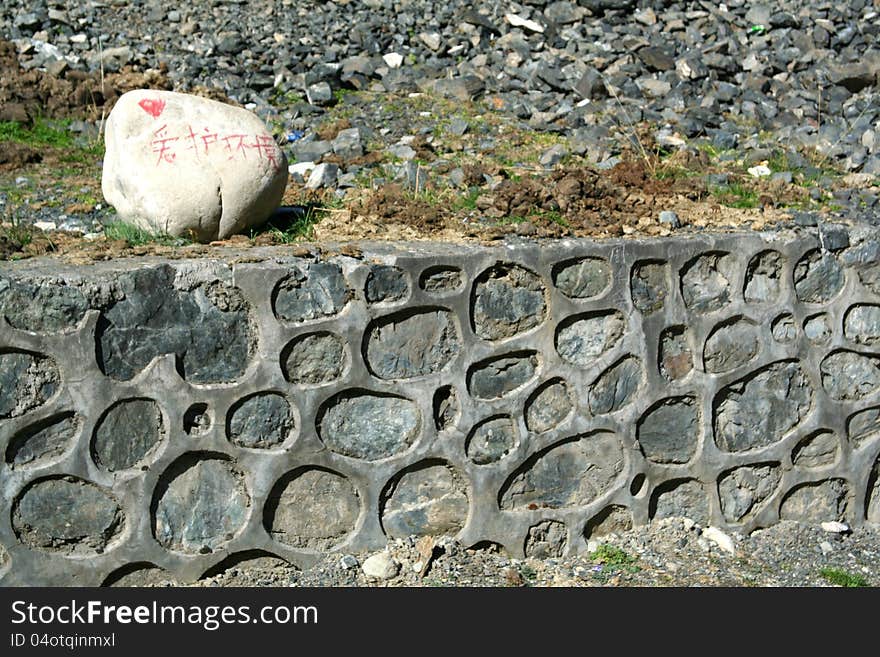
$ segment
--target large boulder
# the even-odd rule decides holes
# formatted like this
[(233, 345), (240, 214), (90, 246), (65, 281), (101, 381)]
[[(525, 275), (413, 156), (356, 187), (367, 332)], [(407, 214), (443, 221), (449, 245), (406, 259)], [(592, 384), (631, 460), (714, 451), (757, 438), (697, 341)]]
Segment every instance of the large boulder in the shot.
[(265, 221), (281, 201), (288, 177), (286, 158), (261, 120), (249, 111), (205, 98), (174, 92), (150, 90), (136, 90), (124, 94), (111, 111), (106, 124), (106, 153), (103, 166), (102, 191), (107, 202), (115, 207), (120, 219), (147, 230), (203, 241), (222, 239)]

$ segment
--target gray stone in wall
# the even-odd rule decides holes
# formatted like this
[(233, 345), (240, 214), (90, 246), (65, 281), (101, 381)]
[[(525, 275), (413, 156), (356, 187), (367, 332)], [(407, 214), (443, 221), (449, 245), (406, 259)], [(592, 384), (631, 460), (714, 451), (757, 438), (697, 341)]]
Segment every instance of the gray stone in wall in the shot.
[(645, 314), (649, 314), (662, 309), (669, 294), (666, 269), (666, 263), (659, 261), (648, 261), (635, 264), (631, 274), (631, 297), (635, 308)]
[(564, 523), (554, 520), (545, 520), (529, 528), (525, 543), (524, 550), (526, 557), (539, 559), (562, 557), (565, 553), (567, 545), (567, 529)]
[(642, 452), (648, 460), (658, 463), (687, 463), (694, 457), (700, 440), (700, 420), (697, 399), (691, 396), (664, 399), (650, 409), (639, 421), (637, 427), (637, 436)]
[(243, 476), (227, 460), (206, 455), (185, 455), (173, 464), (164, 474), (154, 500), (153, 533), (158, 542), (167, 549), (188, 554), (209, 553), (231, 540), (245, 526), (251, 502)]
[(797, 327), (795, 323), (794, 318), (791, 314), (785, 313), (774, 320), (771, 326), (771, 334), (774, 340), (783, 344), (787, 344), (793, 342), (797, 336)]
[(831, 479), (820, 482), (803, 484), (792, 489), (785, 497), (780, 508), (780, 520), (793, 520), (815, 524), (828, 521), (842, 521), (846, 519), (849, 505), (849, 490), (845, 481), (841, 479)]
[(338, 396), (331, 400), (319, 421), (318, 429), (321, 440), (332, 451), (354, 458), (372, 461), (390, 457), (407, 449), (417, 437), (421, 427), (421, 417), (417, 406), (411, 401), (402, 397), (361, 392)]
[(818, 345), (827, 343), (831, 339), (832, 330), (827, 313), (821, 313), (807, 318), (804, 322), (803, 329), (805, 337), (813, 344)]
[(875, 393), (880, 387), (880, 357), (842, 350), (828, 355), (820, 364), (823, 388), (834, 400), (859, 400)]
[(315, 551), (329, 550), (341, 542), (353, 531), (360, 513), (360, 499), (356, 490), (349, 480), (335, 472), (314, 468), (298, 472), (271, 495), (267, 504), (266, 528), (276, 540), (292, 547)]
[(130, 380), (156, 357), (165, 354), (176, 354), (184, 378), (193, 383), (206, 383), (232, 381), (244, 373), (251, 355), (253, 335), (247, 304), (239, 291), (220, 282), (201, 285), (190, 291), (174, 288), (175, 271), (169, 265), (142, 269), (120, 276), (118, 281), (125, 298), (112, 304), (103, 312), (98, 325), (98, 362), (103, 372), (114, 379)]
[(554, 379), (544, 384), (536, 390), (525, 404), (525, 419), (527, 428), (533, 433), (542, 433), (553, 429), (571, 415), (574, 405), (571, 395), (565, 382), (560, 379)]
[(686, 307), (694, 312), (703, 313), (717, 310), (728, 304), (731, 298), (732, 259), (728, 254), (720, 252), (712, 252), (701, 255), (683, 268), (681, 275), (681, 291)]
[(477, 336), (483, 339), (494, 341), (512, 337), (537, 326), (543, 322), (547, 311), (544, 285), (536, 274), (518, 265), (507, 263), (499, 263), (487, 270), (477, 278), (472, 297), (472, 325)]
[(5, 573), (10, 566), (11, 560), (7, 551), (1, 544), (0, 547), (0, 575), (6, 574)]
[(870, 291), (876, 295), (880, 295), (880, 241), (868, 239), (856, 246), (845, 251), (842, 257), (844, 264), (854, 267), (862, 284)]
[(14, 504), (12, 523), (17, 535), (24, 544), (34, 549), (74, 556), (100, 554), (122, 532), (124, 521), (122, 509), (109, 493), (95, 484), (73, 476), (39, 480), (28, 487)]
[(777, 489), (781, 480), (781, 472), (778, 463), (773, 463), (739, 467), (723, 475), (719, 483), (718, 489), (722, 512), (728, 523), (738, 523), (759, 511), (763, 504)]
[(688, 339), (688, 330), (682, 326), (674, 326), (663, 330), (660, 336), (658, 364), (660, 374), (668, 381), (676, 381), (688, 375), (693, 370), (693, 358)]
[(0, 419), (20, 416), (46, 403), (55, 393), (60, 383), (60, 377), (56, 366), (50, 358), (37, 354), (22, 352), (0, 352)]
[(294, 339), (283, 352), (282, 369), (285, 377), (289, 382), (300, 385), (321, 385), (333, 382), (340, 378), (345, 370), (347, 358), (342, 337), (327, 331), (307, 334)]
[(463, 287), (464, 282), (462, 273), (460, 269), (452, 267), (432, 267), (423, 272), (420, 278), (420, 286), (424, 291), (434, 294), (444, 294), (456, 291)]
[(26, 428), (14, 436), (10, 442), (7, 450), (6, 461), (14, 466), (38, 465), (49, 460), (59, 457), (71, 447), (73, 438), (79, 429), (81, 423), (79, 417), (72, 412), (67, 412)]
[(229, 439), (233, 444), (246, 448), (263, 449), (275, 447), (282, 444), (294, 428), (294, 420), (290, 405), (283, 395), (267, 392), (252, 395), (233, 407), (228, 420), (228, 431)]
[(453, 535), (459, 532), (464, 525), (469, 511), (469, 501), (467, 491), (461, 476), (449, 465), (441, 462), (429, 461), (408, 469), (393, 479), (383, 498), (381, 521), (386, 534), (390, 537), (403, 538), (413, 535)]
[(847, 422), (847, 437), (849, 441), (855, 448), (859, 448), (880, 436), (880, 407), (873, 407), (858, 412), (852, 415)]
[(862, 345), (873, 346), (880, 343), (880, 306), (867, 304), (853, 306), (847, 312), (844, 319), (844, 335), (849, 340)]
[(797, 362), (779, 362), (767, 366), (728, 386), (721, 391), (716, 401), (714, 423), (715, 441), (719, 448), (728, 452), (739, 452), (767, 446), (780, 440), (803, 420), (811, 407), (813, 391), (809, 381)]
[(65, 284), (61, 281), (46, 281), (42, 283), (17, 280), (0, 276), (0, 316), (5, 317), (11, 326), (17, 329), (38, 332), (56, 332), (73, 328), (82, 320), (90, 305), (81, 288)]
[(442, 371), (458, 354), (461, 348), (461, 342), (452, 313), (444, 309), (430, 309), (416, 312), (409, 311), (381, 318), (368, 331), (366, 360), (371, 372), (382, 379), (404, 379), (428, 375)]
[(403, 270), (397, 267), (386, 265), (375, 265), (370, 269), (365, 288), (365, 298), (369, 303), (390, 302), (400, 301), (408, 295), (409, 287), (407, 276)]
[(880, 457), (874, 464), (869, 480), (866, 516), (866, 520), (871, 523), (880, 524)]
[(720, 323), (711, 333), (707, 339), (704, 350), (704, 361), (706, 372), (719, 373), (727, 372), (745, 365), (755, 357), (759, 350), (759, 331), (757, 325), (749, 319), (739, 318)]
[(674, 517), (686, 517), (705, 526), (709, 519), (708, 499), (702, 485), (699, 481), (690, 479), (669, 482), (656, 489), (652, 497), (652, 519), (658, 519)]
[(465, 449), (467, 457), (474, 463), (478, 465), (487, 465), (498, 461), (505, 457), (518, 446), (518, 438), (516, 428), (509, 415), (487, 419), (477, 424), (473, 429), (467, 440)]
[(585, 526), (584, 536), (587, 540), (598, 538), (612, 534), (621, 534), (631, 529), (633, 525), (632, 512), (624, 506), (618, 505), (610, 505), (588, 521)]
[(433, 400), (433, 410), (435, 426), (438, 431), (442, 431), (454, 426), (458, 419), (461, 412), (460, 403), (455, 389), (451, 386), (444, 386), (435, 392)]
[(535, 352), (527, 352), (518, 354), (510, 354), (477, 363), (469, 373), (468, 380), (469, 392), (473, 397), (486, 400), (500, 398), (526, 384), (536, 375), (538, 367), (538, 359)]
[(591, 387), (589, 394), (589, 403), (590, 411), (595, 415), (615, 412), (623, 408), (632, 402), (642, 384), (644, 374), (641, 361), (633, 356), (626, 356), (601, 374)]
[(577, 299), (588, 299), (596, 297), (603, 293), (611, 284), (611, 268), (605, 259), (588, 257), (571, 262), (564, 263), (555, 268), (553, 274), (554, 283), (561, 293), (570, 298)]
[(341, 269), (337, 265), (330, 263), (313, 263), (303, 267), (292, 269), (290, 275), (279, 283), (274, 296), (274, 309), (279, 318), (293, 322), (300, 322), (328, 317), (338, 314), (352, 297), (352, 293), (347, 284)]
[(560, 324), (556, 334), (556, 349), (560, 356), (568, 362), (582, 368), (589, 368), (599, 359), (614, 349), (621, 343), (626, 326), (623, 315), (618, 311), (604, 311), (602, 312), (571, 318)]
[(829, 253), (813, 250), (804, 255), (796, 264), (794, 270), (794, 282), (796, 294), (799, 301), (810, 303), (824, 303), (830, 300), (839, 293), (843, 286), (846, 274), (835, 256)]
[(753, 257), (747, 266), (744, 290), (744, 299), (748, 302), (770, 303), (776, 301), (780, 295), (783, 259), (780, 252), (769, 250), (760, 253)]
[(831, 430), (821, 429), (807, 436), (796, 445), (792, 453), (792, 463), (796, 466), (806, 468), (816, 468), (834, 463), (837, 459), (840, 448), (838, 437)]
[(596, 432), (571, 438), (556, 444), (531, 457), (513, 473), (501, 489), (499, 505), (502, 510), (522, 510), (536, 507), (557, 509), (587, 505), (609, 490), (623, 470), (624, 464), (623, 448), (616, 435), (608, 432)]
[(130, 399), (119, 402), (110, 408), (97, 425), (92, 444), (92, 451), (96, 464), (111, 472), (129, 469), (142, 463), (157, 446), (164, 436), (162, 413), (155, 401), (146, 399)]

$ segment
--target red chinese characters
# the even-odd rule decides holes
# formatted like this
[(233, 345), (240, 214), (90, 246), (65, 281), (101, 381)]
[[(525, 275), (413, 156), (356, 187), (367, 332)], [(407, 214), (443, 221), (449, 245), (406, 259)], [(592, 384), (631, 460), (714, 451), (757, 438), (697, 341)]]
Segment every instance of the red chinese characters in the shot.
[(205, 127), (198, 129), (188, 125), (178, 133), (170, 134), (166, 123), (153, 133), (154, 139), (150, 142), (152, 151), (157, 154), (156, 166), (175, 163), (179, 149), (192, 153), (198, 159), (202, 156), (208, 156), (219, 150), (230, 160), (240, 159), (245, 161), (250, 156), (268, 162), (276, 170), (280, 165), (280, 151), (271, 136), (263, 134), (233, 133), (220, 133)]

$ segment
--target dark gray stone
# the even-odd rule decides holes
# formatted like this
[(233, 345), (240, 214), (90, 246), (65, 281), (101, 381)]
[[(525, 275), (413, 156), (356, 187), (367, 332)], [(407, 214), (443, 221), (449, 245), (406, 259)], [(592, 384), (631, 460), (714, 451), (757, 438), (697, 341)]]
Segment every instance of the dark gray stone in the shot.
[(590, 410), (594, 415), (598, 415), (618, 411), (632, 402), (642, 384), (644, 376), (643, 368), (640, 360), (633, 356), (626, 356), (608, 369), (594, 382), (590, 389), (589, 398), (589, 404)]
[(740, 318), (732, 321), (728, 321), (717, 326), (708, 337), (704, 350), (704, 362), (706, 371), (713, 373), (722, 373), (741, 367), (750, 361), (757, 355), (759, 348), (759, 331), (757, 325), (746, 319)]
[(364, 150), (359, 129), (355, 127), (338, 131), (336, 138), (332, 142), (332, 146), (334, 153), (345, 159), (350, 159), (359, 157), (364, 154)]
[(167, 549), (188, 554), (208, 553), (234, 538), (246, 523), (251, 502), (243, 475), (228, 460), (198, 455), (185, 455), (169, 467), (162, 477), (154, 499), (153, 534), (160, 544)]
[(271, 494), (267, 503), (266, 528), (278, 542), (295, 548), (317, 551), (329, 550), (342, 541), (353, 531), (360, 513), (361, 503), (357, 491), (348, 479), (334, 472), (316, 468), (301, 471), (281, 485)]
[(847, 422), (847, 438), (854, 448), (860, 448), (864, 445), (880, 436), (880, 407), (873, 407), (857, 412), (850, 417)]
[(468, 494), (462, 478), (455, 469), (443, 462), (429, 461), (406, 470), (394, 478), (385, 493), (381, 516), (382, 527), (390, 538), (406, 538), (412, 535), (454, 535), (464, 526), (469, 510)]
[(819, 224), (819, 238), (823, 248), (829, 251), (839, 251), (850, 246), (849, 232), (845, 225), (824, 222)]
[(367, 364), (373, 374), (382, 379), (404, 379), (428, 375), (442, 371), (455, 359), (461, 348), (458, 332), (452, 313), (444, 309), (432, 309), (419, 312), (407, 311), (400, 314), (383, 317), (374, 324), (368, 333), (366, 355)]
[(567, 297), (577, 299), (590, 299), (598, 296), (607, 290), (611, 282), (611, 268), (607, 261), (601, 258), (586, 257), (573, 262), (565, 263), (555, 268), (553, 276), (555, 286)]
[(719, 448), (728, 452), (739, 452), (768, 446), (780, 440), (803, 420), (811, 407), (813, 391), (809, 380), (797, 362), (779, 362), (765, 367), (722, 389), (716, 401), (714, 422), (715, 440)]
[(74, 436), (81, 426), (80, 418), (73, 413), (69, 412), (28, 427), (13, 437), (7, 450), (6, 461), (14, 466), (20, 466), (32, 464), (36, 465), (60, 456), (70, 447)]
[(565, 524), (559, 521), (547, 520), (530, 527), (525, 541), (524, 550), (526, 557), (535, 559), (556, 558), (564, 556), (567, 547), (568, 533)]
[(55, 393), (60, 383), (58, 370), (51, 359), (42, 355), (23, 352), (1, 352), (0, 357), (0, 419), (20, 416), (46, 403)]
[(681, 291), (686, 306), (692, 311), (702, 313), (717, 310), (725, 306), (731, 300), (732, 258), (726, 253), (712, 252), (701, 255), (683, 268), (681, 276)]
[(796, 487), (790, 491), (782, 502), (780, 509), (780, 519), (818, 524), (829, 521), (842, 521), (846, 519), (850, 498), (849, 488), (843, 479), (830, 479), (821, 482), (804, 484)]
[(844, 334), (847, 339), (856, 343), (871, 346), (880, 343), (880, 306), (876, 305), (865, 304), (851, 307), (845, 314), (844, 323)]
[(699, 405), (694, 397), (687, 397), (666, 398), (654, 406), (639, 420), (637, 427), (637, 438), (642, 451), (647, 459), (656, 463), (688, 463), (694, 456), (698, 447), (701, 431), (700, 426)]
[(666, 299), (669, 293), (669, 289), (667, 280), (666, 263), (650, 261), (636, 264), (632, 270), (631, 281), (631, 294), (633, 303), (637, 310), (645, 314), (649, 314), (663, 308)]
[(792, 453), (792, 463), (796, 466), (807, 468), (814, 468), (832, 464), (837, 460), (839, 449), (839, 440), (833, 431), (823, 429), (815, 432), (803, 439), (797, 444)]
[(880, 294), (880, 241), (874, 240), (866, 240), (860, 244), (845, 251), (842, 256), (844, 264), (852, 266), (856, 269), (860, 282), (869, 290), (875, 294)]
[(708, 524), (709, 516), (708, 499), (701, 483), (695, 480), (679, 480), (662, 485), (655, 490), (651, 500), (652, 520), (675, 517), (685, 517), (703, 525)]
[(794, 318), (791, 314), (786, 313), (776, 318), (773, 322), (771, 328), (771, 334), (774, 340), (781, 343), (791, 343), (797, 338), (797, 327), (795, 323)]
[(813, 344), (823, 344), (829, 341), (832, 331), (827, 313), (821, 313), (807, 318), (804, 322), (803, 329), (805, 337)]
[(233, 444), (246, 448), (263, 449), (272, 448), (282, 444), (294, 428), (294, 418), (288, 401), (280, 394), (268, 392), (252, 395), (232, 408), (228, 421), (228, 431), (229, 439)]
[(749, 263), (746, 272), (746, 279), (744, 289), (744, 297), (747, 302), (771, 303), (777, 300), (780, 293), (781, 271), (783, 260), (782, 255), (775, 251), (764, 251), (753, 257)]
[(532, 456), (514, 472), (501, 489), (499, 500), (501, 510), (523, 510), (537, 507), (559, 509), (587, 505), (610, 489), (623, 470), (624, 464), (623, 447), (615, 434), (608, 432), (596, 432), (571, 438), (556, 444)]
[(0, 277), (0, 316), (5, 317), (11, 326), (21, 330), (50, 333), (74, 328), (83, 318), (90, 305), (80, 288), (64, 284), (60, 281), (48, 281), (42, 284)]
[(664, 329), (660, 337), (658, 365), (660, 374), (668, 381), (674, 381), (684, 378), (693, 370), (693, 358), (688, 339), (688, 329), (683, 326), (675, 326)]
[(661, 48), (649, 46), (639, 49), (636, 53), (639, 59), (650, 69), (656, 71), (668, 71), (675, 68), (675, 59)]
[(420, 287), (427, 292), (437, 294), (442, 294), (457, 291), (463, 286), (463, 277), (461, 271), (456, 268), (431, 268), (422, 273), (420, 280)]
[(132, 399), (118, 402), (103, 416), (96, 428), (92, 445), (92, 451), (96, 464), (111, 472), (129, 469), (142, 463), (161, 441), (164, 435), (162, 414), (156, 402), (146, 399)]
[(456, 389), (451, 386), (444, 386), (435, 392), (433, 400), (433, 410), (435, 426), (439, 432), (454, 426), (460, 415), (460, 405)]
[(781, 472), (777, 464), (764, 464), (760, 465), (739, 467), (725, 474), (719, 481), (718, 489), (722, 512), (726, 520), (731, 523), (737, 523), (756, 513), (761, 509), (762, 505), (777, 489), (781, 480)]
[(173, 286), (175, 271), (168, 265), (121, 275), (118, 282), (126, 298), (111, 305), (102, 314), (97, 333), (99, 365), (104, 373), (117, 380), (130, 380), (156, 357), (165, 354), (176, 354), (184, 378), (193, 383), (215, 383), (235, 380), (244, 373), (252, 352), (254, 339), (247, 304), (239, 290), (219, 282), (201, 285), (191, 291), (177, 289)]
[(71, 476), (60, 478), (43, 479), (29, 486), (14, 504), (12, 523), (18, 537), (27, 546), (44, 551), (61, 553), (67, 555), (92, 555), (102, 553), (113, 540), (122, 532), (124, 521), (123, 511), (110, 493), (90, 482)]
[(300, 322), (328, 317), (338, 314), (352, 297), (351, 291), (348, 287), (341, 269), (333, 263), (314, 263), (304, 267), (304, 271), (297, 269), (293, 270), (290, 275), (281, 282), (276, 290), (274, 301), (275, 312), (281, 319), (294, 322)]
[(611, 505), (589, 520), (585, 525), (584, 536), (587, 540), (594, 539), (613, 534), (622, 534), (632, 529), (633, 523), (632, 514), (628, 508), (620, 505)]
[(411, 401), (401, 397), (380, 395), (366, 392), (345, 394), (332, 399), (320, 418), (318, 428), (321, 440), (332, 451), (354, 458), (372, 461), (390, 457), (407, 449), (417, 437), (421, 426), (421, 417), (417, 406)]
[(491, 359), (474, 365), (468, 376), (468, 386), (470, 394), (475, 398), (488, 400), (502, 397), (527, 383), (537, 374), (538, 360), (536, 352), (526, 352), (518, 354), (511, 354)]
[(561, 323), (556, 334), (556, 350), (565, 361), (582, 368), (589, 368), (621, 343), (626, 327), (623, 315), (617, 311), (609, 311), (570, 318)]
[(292, 383), (300, 385), (321, 385), (333, 382), (340, 378), (345, 370), (347, 359), (344, 343), (341, 337), (329, 332), (316, 332), (297, 337), (283, 353), (282, 369), (286, 379)]
[(488, 419), (476, 425), (468, 438), (466, 445), (466, 454), (471, 461), (478, 465), (484, 465), (498, 462), (518, 446), (517, 432), (512, 420), (507, 416)]
[(855, 352), (842, 350), (832, 353), (821, 362), (820, 367), (823, 388), (834, 400), (858, 400), (874, 394), (880, 386), (880, 357), (861, 354)]
[(545, 287), (538, 276), (518, 265), (500, 263), (489, 269), (478, 277), (473, 293), (472, 318), (474, 330), (478, 337), (488, 340), (498, 340), (515, 336), (532, 328), (543, 322), (546, 314)]
[(366, 281), (365, 295), (368, 303), (389, 302), (398, 301), (406, 297), (409, 291), (409, 285), (406, 274), (400, 268), (386, 265), (377, 265), (372, 267)]
[(831, 254), (813, 250), (804, 255), (797, 263), (794, 269), (794, 282), (796, 294), (799, 301), (810, 303), (824, 303), (829, 301), (841, 291), (845, 280), (845, 272), (836, 258)]
[(534, 392), (525, 405), (525, 419), (528, 430), (535, 433), (543, 433), (556, 427), (570, 415), (574, 407), (572, 397), (565, 382), (560, 379), (554, 379), (544, 384)]

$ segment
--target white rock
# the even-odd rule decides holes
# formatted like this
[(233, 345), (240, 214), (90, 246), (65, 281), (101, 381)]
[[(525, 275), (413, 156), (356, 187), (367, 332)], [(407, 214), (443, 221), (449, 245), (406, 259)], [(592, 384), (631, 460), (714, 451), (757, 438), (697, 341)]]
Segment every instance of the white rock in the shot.
[(106, 121), (106, 152), (103, 165), (102, 188), (105, 199), (116, 208), (119, 219), (153, 232), (161, 232), (205, 242), (224, 238), (264, 222), (281, 201), (288, 178), (286, 158), (261, 120), (251, 112), (215, 101), (182, 93), (150, 90), (136, 90), (123, 94)]
[(440, 34), (436, 32), (427, 33), (422, 31), (419, 35), (420, 40), (432, 51), (438, 51), (442, 44), (442, 39)]
[(324, 187), (329, 187), (335, 184), (337, 179), (339, 169), (338, 165), (329, 163), (322, 163), (315, 167), (311, 173), (306, 184), (306, 189), (318, 189)]
[(821, 523), (821, 529), (829, 533), (833, 533), (842, 534), (850, 532), (850, 527), (846, 524), (841, 522), (835, 521), (830, 521)]
[(826, 541), (819, 542), (819, 546), (823, 554), (826, 555), (833, 551), (833, 547), (830, 542)]
[(702, 536), (716, 544), (721, 549), (731, 554), (736, 554), (736, 549), (732, 538), (717, 527), (711, 526), (702, 531)]
[(540, 33), (544, 33), (544, 27), (536, 22), (522, 17), (512, 13), (508, 13), (504, 15), (508, 23), (514, 27), (522, 27), (533, 32)]
[(399, 573), (399, 565), (391, 556), (388, 552), (381, 552), (367, 558), (362, 565), (362, 569), (365, 575), (372, 578), (386, 580), (394, 578)]
[(587, 542), (587, 549), (589, 553), (595, 552), (599, 549), (600, 543), (597, 541), (592, 539)]
[(747, 169), (747, 172), (754, 177), (763, 177), (770, 176), (772, 172), (766, 165), (761, 164)]
[(34, 227), (40, 230), (45, 231), (55, 230), (56, 226), (55, 222), (42, 221), (38, 221), (33, 223)]
[(305, 161), (303, 162), (298, 162), (293, 164), (288, 167), (288, 172), (292, 175), (298, 175), (303, 177), (317, 166), (315, 162), (311, 161)]
[(402, 65), (403, 61), (403, 56), (395, 52), (385, 54), (382, 57), (385, 63), (389, 68), (394, 69), (398, 68)]
[(696, 524), (694, 520), (689, 518), (685, 517), (682, 520), (682, 526), (686, 531), (690, 531), (695, 528)]

